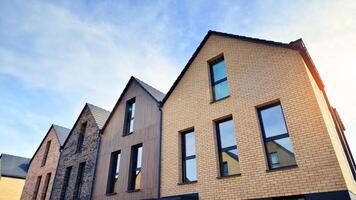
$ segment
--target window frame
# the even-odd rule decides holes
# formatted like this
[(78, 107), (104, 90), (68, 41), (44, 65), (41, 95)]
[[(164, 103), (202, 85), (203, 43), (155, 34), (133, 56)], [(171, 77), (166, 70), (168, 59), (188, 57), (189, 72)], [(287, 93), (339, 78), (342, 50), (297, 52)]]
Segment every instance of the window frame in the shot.
[(76, 182), (75, 181), (75, 186), (73, 194), (73, 199), (79, 199), (81, 198), (81, 194), (82, 190), (84, 176), (85, 172), (86, 162), (81, 162), (78, 167)]
[[(272, 162), (269, 155), (267, 147), (267, 143), (270, 142), (281, 139), (288, 138), (290, 139), (291, 143), (292, 143), (291, 137), (290, 137), (288, 128), (282, 104), (280, 101), (276, 101), (276, 102), (271, 103), (257, 108), (258, 117), (263, 139), (265, 154), (267, 161), (268, 170), (275, 170), (297, 166), (297, 162), (295, 157), (294, 155), (295, 164), (291, 164), (283, 166), (273, 168), (272, 166)], [(285, 127), (285, 128), (287, 132), (282, 134), (276, 135), (277, 136), (266, 137), (266, 133), (265, 131), (263, 119), (261, 113), (261, 111), (266, 110), (276, 106), (280, 106), (282, 115), (283, 115), (283, 119)], [(294, 145), (293, 147), (293, 152), (294, 150)]]
[(46, 176), (43, 188), (42, 189), (41, 198), (39, 199), (44, 200), (46, 199), (46, 198), (49, 185), (49, 184), (51, 177), (52, 174), (50, 172), (46, 174)]
[[(106, 194), (111, 194), (115, 193), (115, 184), (119, 178), (120, 176), (121, 150), (119, 150), (111, 153), (110, 159), (110, 163), (108, 175), (108, 179), (107, 183)], [(119, 174), (118, 178), (115, 177), (117, 167), (119, 167)]]
[[(197, 182), (197, 178), (196, 180), (191, 180), (187, 179), (187, 177), (186, 164), (188, 160), (193, 160), (194, 158), (196, 163), (196, 145), (194, 146), (195, 150), (195, 154), (187, 157), (186, 154), (186, 140), (185, 135), (190, 133), (194, 133), (194, 140), (196, 140), (196, 136), (194, 128), (193, 128), (191, 129), (190, 129), (180, 132), (181, 142), (181, 168), (182, 166), (181, 172), (182, 176), (181, 177), (181, 182), (184, 183), (192, 183)], [(195, 168), (196, 172), (197, 175), (197, 168)]]
[(49, 140), (48, 142), (47, 140), (46, 147), (42, 160), (41, 165), (41, 167), (45, 166), (48, 156), (49, 151), (51, 146), (51, 140)]
[[(141, 187), (140, 188), (136, 188), (136, 179), (138, 175), (139, 174), (141, 174), (142, 177), (142, 170), (143, 152), (143, 146), (142, 142), (131, 147), (130, 163), (129, 174), (128, 188), (127, 191), (130, 192), (135, 191), (139, 191)], [(138, 154), (140, 147), (141, 149), (141, 166), (139, 167), (137, 167), (138, 159)], [(139, 173), (137, 175), (136, 172), (138, 169), (139, 171)]]
[(88, 122), (85, 122), (81, 123), (80, 131), (78, 137), (77, 145), (76, 149), (76, 153), (78, 153), (82, 151), (82, 147), (84, 142), (86, 130), (88, 125)]
[[(126, 136), (132, 134), (134, 131), (134, 122), (132, 125), (132, 133), (130, 130), (131, 126), (131, 122), (132, 120), (135, 121), (136, 103), (136, 97), (134, 97), (126, 101), (125, 114), (124, 127), (123, 136)], [(130, 106), (135, 107), (134, 112), (132, 113), (129, 112), (129, 108)], [(130, 114), (132, 115), (129, 115)]]
[[(230, 96), (230, 90), (228, 95), (218, 99), (216, 97), (215, 86), (226, 81), (228, 87), (227, 70), (224, 57), (225, 56), (221, 55), (217, 57), (210, 61), (208, 61), (209, 66), (210, 78), (211, 82), (212, 94), (213, 99), (212, 102), (214, 102), (222, 100)], [(223, 60), (226, 73), (226, 77), (215, 81), (214, 78), (213, 66)]]
[(41, 184), (42, 178), (42, 176), (38, 176), (36, 180), (36, 182), (34, 190), (32, 197), (32, 200), (36, 200), (38, 195), (39, 189)]
[(63, 184), (61, 189), (60, 200), (64, 200), (65, 199), (67, 194), (67, 190), (69, 185), (70, 178), (72, 170), (72, 166), (67, 166), (69, 167), (66, 167), (65, 173), (64, 175)]

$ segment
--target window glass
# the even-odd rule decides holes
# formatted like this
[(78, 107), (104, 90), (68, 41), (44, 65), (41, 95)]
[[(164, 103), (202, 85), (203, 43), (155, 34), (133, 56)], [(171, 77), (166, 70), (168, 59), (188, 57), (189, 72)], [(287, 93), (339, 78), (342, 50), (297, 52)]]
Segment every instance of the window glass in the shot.
[(270, 154), (270, 159), (271, 168), (277, 168), (283, 166), (294, 165), (296, 164), (293, 149), (290, 138), (286, 137), (281, 139), (269, 141), (266, 143), (267, 147), (267, 152), (269, 156)]
[(270, 137), (278, 135), (287, 133), (287, 131), (283, 114), (282, 110), (280, 105), (277, 105), (261, 111), (261, 115), (263, 123), (263, 127), (266, 135), (266, 137)]
[(218, 100), (223, 98), (229, 95), (229, 92), (228, 85), (227, 81), (223, 81), (223, 82), (216, 84), (214, 87), (215, 100)]
[(186, 133), (185, 136), (186, 147), (185, 150), (185, 154), (187, 157), (190, 156), (195, 155), (195, 136), (194, 132), (189, 132), (191, 133)]
[(224, 78), (226, 78), (226, 70), (224, 60), (222, 60), (212, 65), (213, 79), (214, 82), (218, 81)]
[(210, 69), (212, 86), (213, 90), (213, 98), (215, 101), (223, 98), (228, 96), (229, 95), (229, 91), (228, 86), (226, 72), (226, 67), (223, 59), (221, 60), (210, 64)]
[(187, 182), (192, 181), (193, 181), (197, 180), (196, 169), (196, 159), (188, 159), (186, 162), (186, 180)]
[(137, 145), (133, 146), (131, 151), (132, 153), (131, 157), (130, 172), (129, 185), (128, 189), (131, 190), (135, 190), (140, 189), (141, 181), (142, 162), (142, 144)]
[(121, 155), (119, 152), (117, 155), (116, 165), (115, 174), (114, 178), (117, 179), (118, 179), (120, 170), (120, 163)]
[(133, 132), (134, 130), (134, 125), (135, 107), (135, 98), (128, 100), (126, 106), (126, 111), (125, 126), (124, 135), (127, 135)]
[(187, 131), (189, 132), (182, 133), (182, 166), (183, 164), (182, 171), (182, 181), (185, 182), (197, 181), (196, 166), (195, 143), (195, 135), (194, 131)]

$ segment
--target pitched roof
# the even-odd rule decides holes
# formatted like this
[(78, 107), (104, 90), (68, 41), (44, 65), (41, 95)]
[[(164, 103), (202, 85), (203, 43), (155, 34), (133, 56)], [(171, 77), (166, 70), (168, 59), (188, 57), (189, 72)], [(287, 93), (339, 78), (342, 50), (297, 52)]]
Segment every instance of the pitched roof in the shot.
[(162, 106), (166, 102), (169, 97), (184, 75), (187, 70), (211, 35), (215, 35), (223, 37), (241, 40), (250, 42), (279, 47), (291, 49), (299, 51), (312, 75), (321, 90), (324, 90), (324, 85), (317, 70), (301, 38), (297, 40), (287, 43), (278, 42), (249, 37), (231, 34), (220, 32), (209, 30), (191, 57), (188, 62), (183, 69), (166, 95), (162, 101)]
[(88, 103), (87, 104), (97, 124), (100, 130), (103, 127), (110, 114), (110, 112), (104, 109)]
[(126, 85), (119, 98), (110, 114), (109, 118), (106, 121), (102, 129), (102, 133), (105, 128), (110, 120), (113, 114), (114, 113), (129, 87), (133, 81), (137, 83), (150, 97), (157, 102), (157, 107), (165, 97), (165, 94), (154, 88), (146, 83), (135, 77), (131, 76), (130, 79)]
[(31, 159), (22, 157), (6, 154), (1, 154), (0, 157), (0, 167), (1, 171), (0, 172), (1, 176), (8, 177), (20, 178), (25, 179), (26, 177), (29, 165), (30, 160)]

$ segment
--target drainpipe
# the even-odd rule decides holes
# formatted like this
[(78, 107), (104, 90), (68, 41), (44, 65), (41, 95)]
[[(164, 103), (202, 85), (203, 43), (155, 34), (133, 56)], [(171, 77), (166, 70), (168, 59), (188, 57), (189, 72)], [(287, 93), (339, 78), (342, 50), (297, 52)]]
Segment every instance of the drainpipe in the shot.
[(101, 131), (102, 130), (98, 129), (98, 137), (99, 137), (97, 142), (97, 146), (96, 155), (94, 166), (94, 170), (92, 182), (92, 186), (91, 187), (89, 199), (91, 200), (92, 199), (94, 187), (96, 174), (97, 162), (98, 162), (99, 152), (101, 141)]
[(157, 198), (158, 200), (161, 199), (161, 194), (160, 190), (161, 186), (161, 154), (162, 136), (162, 120), (163, 116), (162, 111), (162, 102), (158, 102), (157, 104), (160, 114), (159, 136), (158, 147), (158, 157), (157, 164), (158, 168), (157, 179)]

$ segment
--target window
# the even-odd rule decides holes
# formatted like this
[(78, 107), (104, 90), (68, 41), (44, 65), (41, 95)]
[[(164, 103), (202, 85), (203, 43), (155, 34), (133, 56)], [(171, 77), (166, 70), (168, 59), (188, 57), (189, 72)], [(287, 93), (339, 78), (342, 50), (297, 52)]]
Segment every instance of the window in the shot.
[(81, 191), (83, 183), (84, 172), (85, 168), (85, 162), (81, 163), (79, 165), (77, 176), (75, 187), (74, 194), (74, 199), (80, 199)]
[(216, 128), (217, 136), (219, 156), (220, 170), (220, 176), (226, 176), (240, 174), (239, 157), (237, 147), (235, 132), (234, 126), (232, 118), (228, 118), (221, 121), (216, 122)]
[(183, 132), (181, 135), (182, 161), (182, 181), (183, 183), (195, 181), (197, 180), (196, 167), (196, 162), (195, 141), (195, 135), (194, 130), (190, 130), (192, 131)]
[(50, 179), (51, 177), (51, 173), (48, 173), (46, 176), (44, 185), (42, 190), (41, 199), (41, 200), (45, 200), (47, 193), (48, 188)]
[(132, 191), (140, 189), (141, 179), (142, 158), (142, 144), (138, 144), (138, 145), (133, 146), (131, 150), (131, 161), (130, 166), (129, 183), (128, 190), (131, 191)]
[(135, 106), (135, 98), (134, 98), (127, 101), (126, 106), (126, 113), (124, 129), (124, 135), (127, 135), (133, 133), (134, 129), (134, 124)]
[(32, 200), (36, 200), (38, 193), (38, 192), (40, 185), (42, 176), (38, 176), (36, 182), (33, 195), (32, 198)]
[(121, 156), (120, 151), (117, 151), (112, 153), (111, 152), (110, 165), (108, 179), (107, 189), (107, 193), (109, 194), (114, 192), (114, 190), (115, 184), (119, 177), (120, 164), (120, 160)]
[(46, 144), (46, 148), (42, 159), (41, 167), (45, 165), (46, 163), (46, 162), (48, 155), (51, 143), (50, 139)]
[(67, 167), (65, 173), (64, 179), (63, 181), (63, 185), (62, 187), (60, 199), (62, 200), (66, 199), (67, 189), (68, 187), (71, 174), (72, 167), (70, 166), (71, 167)]
[(228, 96), (229, 96), (229, 90), (227, 80), (226, 69), (224, 61), (224, 58), (222, 58), (210, 63), (210, 68), (211, 78), (213, 93), (213, 100), (216, 101), (224, 98)]
[(280, 103), (276, 103), (262, 108), (258, 110), (259, 115), (260, 123), (262, 130), (265, 146), (269, 168), (272, 169), (296, 165), (293, 147), (290, 139), (283, 113)]
[(84, 138), (87, 125), (87, 122), (85, 122), (81, 124), (81, 126), (78, 138), (77, 148), (77, 152), (81, 152), (83, 143), (84, 142)]

